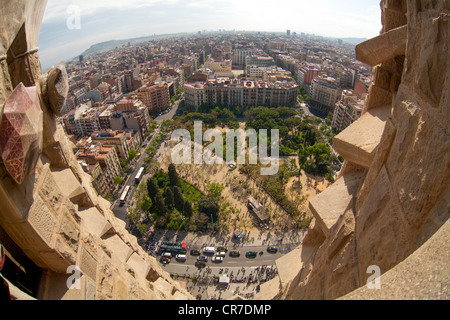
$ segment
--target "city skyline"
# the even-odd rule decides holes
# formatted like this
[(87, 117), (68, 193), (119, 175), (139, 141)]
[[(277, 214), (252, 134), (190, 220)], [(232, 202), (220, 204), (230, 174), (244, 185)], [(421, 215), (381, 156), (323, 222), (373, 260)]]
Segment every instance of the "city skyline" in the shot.
[(195, 0), (182, 1), (178, 0), (133, 0), (127, 1), (113, 0), (89, 1), (85, 0), (75, 1), (63, 1), (49, 0), (41, 29), (39, 46), (42, 66), (44, 70), (60, 61), (67, 60), (77, 56), (95, 44), (111, 40), (120, 40), (147, 36), (155, 34), (170, 34), (183, 32), (192, 33), (202, 30), (231, 30), (273, 32), (285, 32), (288, 28), (291, 32), (314, 34), (326, 37), (339, 38), (351, 37), (360, 38), (370, 38), (378, 34), (381, 28), (381, 21), (379, 9), (379, 0), (351, 0), (339, 2), (329, 0), (312, 3), (288, 0), (274, 1), (245, 1), (231, 0), (227, 1)]

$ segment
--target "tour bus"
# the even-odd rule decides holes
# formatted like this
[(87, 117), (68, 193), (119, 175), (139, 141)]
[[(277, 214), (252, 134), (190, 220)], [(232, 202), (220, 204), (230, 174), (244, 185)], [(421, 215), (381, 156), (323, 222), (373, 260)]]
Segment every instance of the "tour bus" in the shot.
[(175, 243), (163, 242), (159, 242), (158, 245), (157, 251), (162, 253), (165, 252), (170, 252), (176, 254), (186, 254), (187, 250), (186, 245), (186, 243)]
[(126, 199), (130, 190), (131, 186), (127, 185), (129, 186), (126, 186), (120, 198), (120, 202), (121, 204), (125, 204)]
[(140, 168), (135, 178), (135, 183), (138, 184), (139, 184), (143, 176), (145, 167), (144, 166)]

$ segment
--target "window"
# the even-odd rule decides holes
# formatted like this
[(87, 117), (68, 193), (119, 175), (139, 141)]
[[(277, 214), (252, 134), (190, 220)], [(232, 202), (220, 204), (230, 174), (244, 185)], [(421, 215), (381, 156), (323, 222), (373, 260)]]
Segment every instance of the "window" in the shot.
[(0, 245), (2, 245), (5, 253), (5, 260), (1, 272), (2, 276), (22, 291), (33, 297), (37, 298), (39, 285), (42, 273), (42, 269), (36, 266), (13, 241), (4, 230), (4, 229), (0, 227)]

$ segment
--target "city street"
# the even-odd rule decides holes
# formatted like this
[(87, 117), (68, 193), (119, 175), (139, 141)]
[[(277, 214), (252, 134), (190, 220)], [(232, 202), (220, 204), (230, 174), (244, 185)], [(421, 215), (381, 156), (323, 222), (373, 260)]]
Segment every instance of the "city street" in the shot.
[[(112, 206), (112, 210), (116, 217), (126, 222), (128, 217), (127, 208), (128, 204), (131, 203), (136, 187), (135, 182), (135, 178), (139, 170), (144, 164), (144, 160), (146, 157), (145, 148), (142, 148), (140, 157), (136, 160), (133, 166), (134, 169), (128, 175), (125, 182), (124, 182), (118, 196), (120, 196), (125, 188), (128, 185), (132, 186), (127, 197), (126, 204), (122, 205), (118, 199), (114, 202)], [(158, 136), (160, 128), (158, 127), (154, 132), (151, 137), (149, 141), (147, 140), (144, 141), (144, 144), (147, 145), (156, 137)]]
[[(137, 160), (134, 160), (133, 169), (131, 173), (127, 175), (126, 182), (124, 182), (120, 191), (119, 196), (121, 195), (124, 189), (127, 185), (131, 186), (127, 199), (126, 204), (122, 206), (118, 199), (114, 202), (111, 208), (114, 213), (116, 217), (126, 222), (128, 221), (127, 216), (128, 218), (127, 207), (133, 198), (136, 188), (135, 182), (135, 178), (139, 170), (144, 164), (144, 160), (147, 156), (145, 152), (146, 146), (152, 142), (154, 138), (158, 136), (160, 130), (159, 126), (154, 132), (149, 140), (145, 140), (143, 143), (144, 147), (140, 150), (141, 154)], [(174, 103), (169, 112), (158, 117), (154, 120), (159, 124), (165, 120), (171, 120), (176, 114), (182, 100), (182, 98)]]
[[(173, 119), (177, 112), (181, 102), (184, 99), (180, 98), (179, 100), (175, 101), (168, 113), (160, 115), (160, 116), (155, 118), (155, 122), (156, 120), (159, 124), (160, 123), (165, 120), (169, 120)], [(183, 95), (182, 96), (183, 98)]]
[[(276, 260), (295, 249), (303, 240), (305, 233), (303, 230), (295, 230), (287, 232), (280, 233), (272, 232), (267, 233), (256, 238), (249, 238), (248, 240), (238, 241), (226, 235), (215, 236), (206, 234), (199, 236), (195, 233), (189, 232), (181, 232), (167, 231), (163, 234), (158, 230), (154, 235), (156, 241), (181, 242), (186, 242), (187, 248), (186, 261), (177, 261), (174, 255), (169, 264), (160, 264), (167, 272), (178, 274), (187, 274), (192, 275), (201, 270), (194, 266), (198, 256), (191, 256), (190, 250), (201, 250), (205, 247), (216, 247), (223, 246), (229, 248), (225, 256), (223, 262), (212, 262), (211, 259), (214, 255), (205, 255), (209, 258), (206, 266), (214, 272), (224, 268), (245, 268), (275, 265)], [(244, 255), (249, 251), (257, 252), (257, 256), (253, 258), (248, 258)], [(275, 253), (271, 253), (267, 252), (268, 246), (274, 246), (279, 250)], [(240, 257), (229, 257), (230, 251), (240, 251)], [(160, 257), (156, 256), (159, 263)], [(263, 252), (262, 256), (259, 252)]]

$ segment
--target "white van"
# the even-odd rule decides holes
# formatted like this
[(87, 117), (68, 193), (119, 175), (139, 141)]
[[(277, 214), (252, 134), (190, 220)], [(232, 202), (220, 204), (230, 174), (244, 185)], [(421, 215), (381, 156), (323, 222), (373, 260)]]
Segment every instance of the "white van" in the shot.
[(215, 252), (215, 248), (213, 247), (205, 247), (202, 249), (202, 253), (207, 254), (214, 254)]
[(186, 260), (186, 255), (181, 254), (177, 254), (176, 257), (177, 260), (184, 261)]

